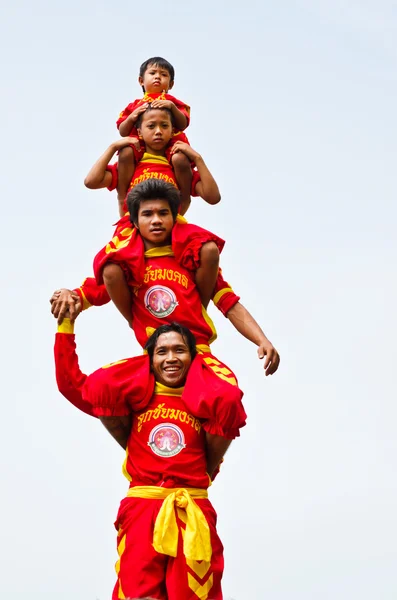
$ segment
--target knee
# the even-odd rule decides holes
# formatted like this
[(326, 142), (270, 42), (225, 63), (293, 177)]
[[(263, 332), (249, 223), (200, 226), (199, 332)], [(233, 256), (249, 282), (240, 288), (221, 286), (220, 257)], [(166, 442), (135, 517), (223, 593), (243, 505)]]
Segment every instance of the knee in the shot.
[(111, 286), (120, 281), (121, 278), (123, 278), (123, 271), (119, 265), (112, 263), (110, 263), (105, 265), (104, 269), (102, 274), (104, 283), (106, 287)]
[(208, 242), (203, 245), (200, 251), (200, 263), (202, 264), (204, 263), (208, 265), (215, 266), (219, 266), (219, 261), (220, 255), (218, 247), (215, 242), (211, 241), (213, 242)]
[(173, 154), (171, 160), (172, 165), (174, 169), (179, 170), (191, 170), (191, 167), (190, 162), (186, 155), (181, 152), (176, 152), (178, 153)]
[(134, 158), (134, 154), (133, 149), (131, 146), (126, 146), (119, 151), (119, 155), (118, 159), (119, 163), (123, 164), (131, 162)]

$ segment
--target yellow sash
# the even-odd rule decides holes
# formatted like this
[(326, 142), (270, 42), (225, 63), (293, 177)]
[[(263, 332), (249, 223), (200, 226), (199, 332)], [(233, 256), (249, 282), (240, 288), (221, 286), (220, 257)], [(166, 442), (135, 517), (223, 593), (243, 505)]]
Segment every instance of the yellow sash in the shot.
[(178, 527), (175, 514), (175, 506), (186, 511), (186, 529), (183, 542), (183, 549), (185, 557), (190, 560), (211, 562), (212, 549), (209, 526), (203, 513), (193, 498), (208, 498), (208, 493), (206, 489), (192, 488), (165, 488), (153, 486), (136, 486), (128, 490), (127, 497), (132, 497), (150, 499), (163, 499), (162, 505), (155, 522), (153, 538), (153, 546), (156, 551), (173, 557), (177, 557), (178, 539)]

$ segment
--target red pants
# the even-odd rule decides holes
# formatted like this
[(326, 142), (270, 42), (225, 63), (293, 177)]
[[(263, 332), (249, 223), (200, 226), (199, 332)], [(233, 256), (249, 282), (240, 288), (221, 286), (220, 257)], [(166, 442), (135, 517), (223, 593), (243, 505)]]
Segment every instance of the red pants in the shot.
[(118, 531), (117, 545), (120, 558), (116, 565), (118, 579), (113, 592), (112, 600), (149, 597), (158, 600), (222, 600), (221, 581), (224, 566), (223, 555), (223, 547), (216, 530), (216, 513), (208, 499), (194, 499), (206, 517), (210, 529), (212, 552), (211, 564), (201, 561), (187, 561), (183, 553), (182, 538), (182, 531), (185, 527), (183, 519), (186, 514), (184, 510), (176, 508), (177, 521), (179, 529), (178, 552), (175, 558), (156, 552), (152, 546), (154, 523), (163, 501), (148, 499), (127, 497), (121, 503), (115, 527)]

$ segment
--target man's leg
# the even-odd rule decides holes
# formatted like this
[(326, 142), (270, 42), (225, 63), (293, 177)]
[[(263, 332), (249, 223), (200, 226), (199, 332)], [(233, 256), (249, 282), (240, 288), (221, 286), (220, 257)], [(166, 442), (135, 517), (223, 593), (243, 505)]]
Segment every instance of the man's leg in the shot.
[(131, 306), (131, 292), (126, 280), (122, 269), (119, 265), (112, 263), (105, 264), (103, 271), (103, 280), (107, 291), (111, 299), (118, 309), (131, 326), (132, 315)]
[(193, 175), (190, 160), (181, 152), (172, 155), (171, 160), (172, 166), (174, 170), (176, 179), (178, 183), (181, 195), (181, 202), (180, 211), (181, 215), (184, 215), (190, 206), (191, 200), (190, 195)]
[(195, 282), (200, 296), (202, 305), (207, 308), (209, 302), (213, 295), (218, 275), (219, 263), (219, 250), (215, 242), (208, 242), (202, 245), (200, 252), (200, 265), (196, 272)]
[(168, 600), (165, 585), (165, 576), (168, 557), (156, 552), (153, 547), (153, 524), (163, 501), (134, 498), (125, 498), (121, 503), (116, 526), (118, 530), (117, 547), (119, 558), (116, 564), (117, 582), (113, 591), (112, 600), (149, 597), (158, 600)]
[(221, 581), (224, 569), (223, 546), (216, 530), (217, 515), (208, 499), (196, 499), (195, 501), (203, 512), (210, 529), (212, 551), (211, 562), (187, 560), (183, 552), (183, 531), (186, 526), (186, 511), (177, 507), (177, 520), (179, 531), (178, 552), (177, 557), (169, 559), (166, 572), (166, 578), (167, 600), (222, 600)]
[(118, 180), (117, 191), (119, 207), (119, 213), (121, 217), (124, 215), (123, 207), (124, 201), (128, 191), (131, 180), (135, 170), (135, 166), (134, 151), (132, 147), (128, 146), (123, 148), (119, 151), (118, 166)]

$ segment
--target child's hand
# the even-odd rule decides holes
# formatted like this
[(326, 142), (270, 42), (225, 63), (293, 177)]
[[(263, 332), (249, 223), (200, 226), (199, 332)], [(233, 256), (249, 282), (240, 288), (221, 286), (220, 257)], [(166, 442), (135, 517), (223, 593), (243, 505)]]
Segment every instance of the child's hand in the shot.
[(177, 141), (173, 146), (171, 152), (171, 156), (176, 153), (181, 152), (186, 155), (188, 159), (192, 162), (196, 162), (200, 157), (200, 156), (190, 145), (186, 143), (181, 141)]
[(164, 109), (172, 110), (172, 107), (175, 106), (173, 102), (168, 100), (164, 100), (156, 99), (152, 101), (151, 105), (153, 109), (155, 108), (160, 109)]
[(133, 112), (129, 117), (132, 122), (135, 123), (138, 119), (140, 115), (144, 112), (145, 112), (148, 107), (148, 103), (145, 103), (141, 105), (134, 111)]
[(140, 140), (135, 136), (127, 136), (129, 137), (124, 137), (117, 140), (113, 143), (113, 147), (117, 150), (121, 150), (123, 148), (127, 146), (132, 145), (139, 151), (140, 149)]

